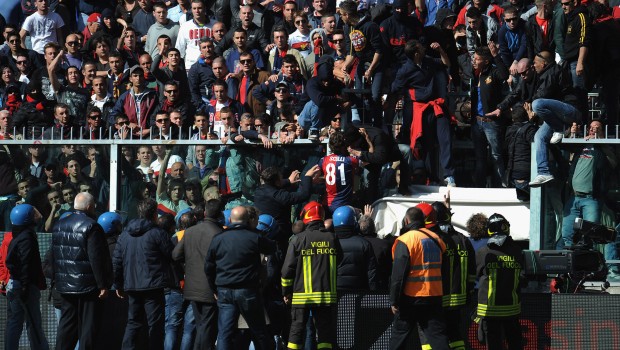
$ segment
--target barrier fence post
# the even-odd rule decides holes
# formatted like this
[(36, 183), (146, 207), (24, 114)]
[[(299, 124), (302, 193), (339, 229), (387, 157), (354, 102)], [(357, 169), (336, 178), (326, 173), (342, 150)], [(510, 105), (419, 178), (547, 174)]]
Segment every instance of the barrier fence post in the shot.
[(109, 145), (110, 147), (110, 185), (109, 206), (109, 210), (112, 211), (118, 210), (116, 209), (120, 207), (120, 197), (118, 194), (119, 185), (121, 177), (121, 172), (117, 171), (120, 169), (118, 160), (120, 156), (120, 148), (118, 143), (113, 142)]

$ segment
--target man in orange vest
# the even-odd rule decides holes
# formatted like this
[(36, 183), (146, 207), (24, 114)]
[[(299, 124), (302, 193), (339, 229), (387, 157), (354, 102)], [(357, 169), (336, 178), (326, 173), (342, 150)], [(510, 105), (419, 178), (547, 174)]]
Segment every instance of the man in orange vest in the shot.
[(446, 248), (445, 243), (433, 232), (425, 228), (425, 219), (422, 210), (416, 207), (408, 208), (403, 221), (403, 228), (392, 249), (393, 264), (390, 293), (391, 309), (395, 316), (393, 323), (389, 349), (407, 349), (406, 341), (411, 331), (417, 332), (418, 324), (425, 335), (428, 344), (435, 350), (448, 350), (449, 346), (442, 306), (442, 280), (441, 275), (442, 255)]

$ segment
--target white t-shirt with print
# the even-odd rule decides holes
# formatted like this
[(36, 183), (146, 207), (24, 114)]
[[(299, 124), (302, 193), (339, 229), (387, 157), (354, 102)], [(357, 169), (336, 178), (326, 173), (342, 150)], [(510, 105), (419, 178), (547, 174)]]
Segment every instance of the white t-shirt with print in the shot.
[(60, 16), (56, 13), (50, 12), (46, 15), (41, 15), (37, 12), (36, 12), (26, 18), (22, 26), (22, 29), (26, 30), (31, 38), (32, 46), (33, 50), (40, 54), (44, 54), (44, 46), (50, 42), (57, 42), (60, 40), (57, 36), (57, 29), (58, 29), (64, 26), (64, 22)]

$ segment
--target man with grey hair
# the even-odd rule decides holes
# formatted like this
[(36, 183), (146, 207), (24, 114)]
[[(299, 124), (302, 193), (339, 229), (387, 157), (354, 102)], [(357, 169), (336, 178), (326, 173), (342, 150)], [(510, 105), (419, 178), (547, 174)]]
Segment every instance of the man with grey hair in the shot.
[(78, 340), (82, 348), (93, 348), (97, 333), (100, 329), (103, 310), (103, 300), (107, 297), (108, 291), (112, 284), (112, 266), (104, 231), (95, 219), (95, 198), (87, 192), (82, 192), (75, 197), (74, 204), (75, 211), (70, 215), (58, 221), (54, 226), (52, 232), (52, 256), (54, 280), (55, 286), (61, 298), (61, 315), (58, 326), (56, 342), (56, 349), (66, 350), (74, 349)]

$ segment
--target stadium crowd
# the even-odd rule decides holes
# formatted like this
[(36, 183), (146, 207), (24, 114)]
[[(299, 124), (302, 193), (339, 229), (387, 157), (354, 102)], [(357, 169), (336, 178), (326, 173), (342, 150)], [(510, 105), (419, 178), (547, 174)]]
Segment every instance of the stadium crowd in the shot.
[[(557, 145), (564, 137), (607, 138), (618, 121), (620, 85), (620, 4), (605, 1), (425, 1), (396, 0), (392, 2), (307, 0), (225, 1), (180, 0), (66, 1), (33, 0), (22, 4), (22, 18), (0, 17), (0, 231), (7, 231), (0, 258), (10, 269), (25, 264), (12, 280), (0, 274), (0, 286), (18, 291), (5, 344), (14, 349), (26, 319), (32, 348), (48, 348), (37, 317), (39, 292), (50, 278), (59, 322), (56, 348), (93, 348), (106, 299), (124, 303), (128, 309), (122, 348), (211, 349), (247, 348), (251, 339), (256, 348), (335, 348), (335, 307), (338, 292), (389, 291), (395, 317), (391, 347), (402, 348), (414, 322), (421, 322), (428, 343), (435, 349), (464, 348), (462, 335), (450, 333), (477, 277), (490, 289), (487, 270), (480, 260), (519, 256), (502, 215), (472, 218), (490, 242), (464, 238), (449, 225), (449, 202), (408, 211), (403, 221), (404, 230), (386, 239), (377, 239), (369, 205), (382, 196), (410, 193), (410, 184), (456, 185), (458, 180), (476, 187), (515, 187), (518, 200), (529, 201), (529, 188), (566, 182), (564, 202), (557, 200), (563, 219), (561, 236), (548, 243), (559, 249), (572, 246), (572, 223), (577, 216), (598, 223), (607, 209), (606, 192), (617, 183), (615, 149), (598, 143), (575, 148), (565, 165)], [(517, 344), (514, 319), (519, 315), (517, 284), (504, 283), (499, 302), (478, 299), (481, 330), (492, 349), (503, 341), (494, 337), (502, 326), (511, 346)], [(468, 130), (475, 162), (470, 179), (455, 179), (454, 131)], [(43, 140), (114, 140), (123, 140), (117, 174), (111, 174), (109, 148), (94, 145), (45, 145)], [(52, 232), (52, 248), (40, 264), (34, 232)], [(119, 214), (108, 212), (111, 176), (118, 176)], [(194, 140), (190, 145), (131, 145), (131, 140)], [(588, 91), (599, 90), (599, 115), (590, 114)], [(468, 257), (444, 272), (444, 266), (457, 249)], [(406, 265), (417, 261), (429, 275), (411, 275)], [(530, 178), (531, 143), (535, 145), (537, 176)], [(606, 246), (606, 258), (618, 258), (615, 244)], [(449, 289), (458, 275), (464, 290)], [(304, 330), (313, 318), (317, 337)], [(34, 140), (23, 148), (9, 140)]]

